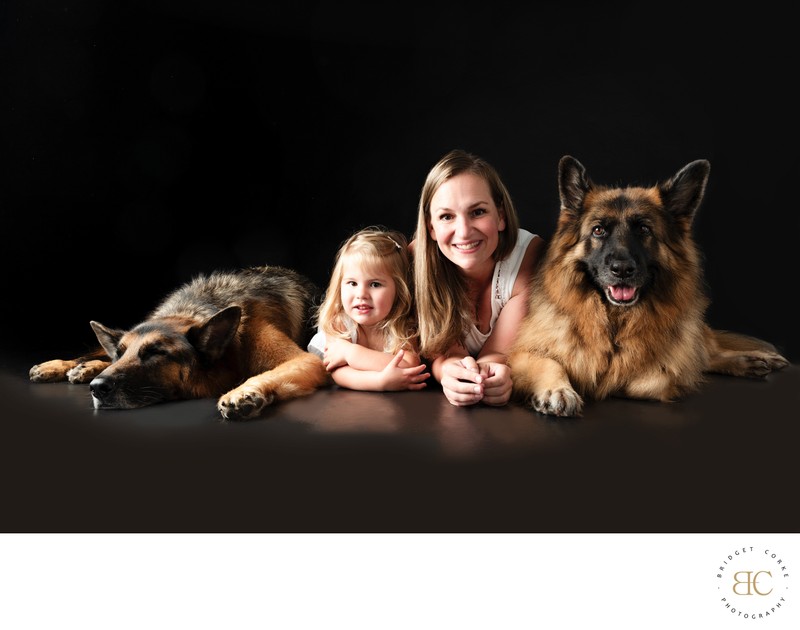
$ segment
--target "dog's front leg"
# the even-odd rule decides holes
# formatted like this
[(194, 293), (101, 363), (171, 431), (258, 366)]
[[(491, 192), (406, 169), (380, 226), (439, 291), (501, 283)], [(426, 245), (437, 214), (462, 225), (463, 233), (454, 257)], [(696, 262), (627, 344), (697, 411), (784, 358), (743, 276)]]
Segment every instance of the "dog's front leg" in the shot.
[(315, 355), (302, 350), (296, 355), (272, 369), (249, 378), (244, 383), (220, 397), (217, 406), (222, 416), (228, 420), (246, 420), (259, 416), (266, 407), (276, 401), (284, 401), (308, 395), (329, 382), (329, 376), (321, 359)]
[(103, 349), (97, 349), (91, 353), (78, 358), (67, 360), (51, 360), (32, 366), (29, 371), (29, 379), (33, 382), (43, 383), (48, 382), (68, 381), (74, 384), (88, 383), (111, 364), (111, 361)]
[(522, 351), (510, 354), (509, 361), (512, 373), (513, 397), (542, 414), (564, 417), (581, 416), (584, 401), (574, 389), (563, 366), (554, 360)]

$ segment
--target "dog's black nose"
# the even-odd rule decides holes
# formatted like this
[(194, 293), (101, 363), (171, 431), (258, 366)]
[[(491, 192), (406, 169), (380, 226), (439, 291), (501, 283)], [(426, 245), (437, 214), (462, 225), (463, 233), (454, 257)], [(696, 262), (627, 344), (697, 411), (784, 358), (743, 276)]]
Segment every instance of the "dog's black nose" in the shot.
[(101, 399), (109, 395), (116, 387), (115, 382), (113, 379), (106, 377), (99, 376), (90, 381), (89, 388), (93, 396)]
[(617, 277), (624, 279), (631, 277), (636, 271), (636, 263), (631, 259), (619, 259), (611, 262), (609, 269)]

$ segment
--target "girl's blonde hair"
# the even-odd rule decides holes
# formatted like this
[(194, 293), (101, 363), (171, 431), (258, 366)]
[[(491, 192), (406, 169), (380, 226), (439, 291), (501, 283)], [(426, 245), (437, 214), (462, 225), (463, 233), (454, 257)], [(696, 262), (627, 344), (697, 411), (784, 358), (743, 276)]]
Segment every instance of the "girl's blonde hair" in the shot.
[(420, 354), (431, 360), (446, 352), (456, 343), (464, 344), (468, 329), (475, 321), (474, 306), (468, 297), (466, 282), (458, 267), (444, 256), (430, 234), (429, 226), (431, 219), (430, 203), (434, 195), (441, 185), (453, 177), (465, 173), (472, 173), (487, 181), (492, 198), (506, 225), (505, 230), (499, 233), (498, 245), (493, 255), (495, 261), (503, 260), (512, 252), (517, 242), (519, 227), (519, 220), (509, 192), (494, 167), (480, 157), (462, 150), (456, 149), (448, 153), (434, 165), (428, 174), (421, 191), (418, 209), (418, 218), (414, 246), (414, 278)]
[(317, 324), (326, 335), (349, 340), (353, 322), (344, 310), (341, 300), (340, 289), (343, 278), (344, 259), (348, 257), (358, 257), (360, 265), (381, 267), (387, 271), (394, 281), (396, 289), (395, 299), (388, 315), (379, 325), (389, 345), (386, 350), (393, 353), (402, 348), (416, 350), (417, 336), (412, 284), (411, 266), (407, 239), (402, 233), (379, 226), (370, 226), (360, 230), (344, 241), (338, 250), (326, 293), (317, 313)]

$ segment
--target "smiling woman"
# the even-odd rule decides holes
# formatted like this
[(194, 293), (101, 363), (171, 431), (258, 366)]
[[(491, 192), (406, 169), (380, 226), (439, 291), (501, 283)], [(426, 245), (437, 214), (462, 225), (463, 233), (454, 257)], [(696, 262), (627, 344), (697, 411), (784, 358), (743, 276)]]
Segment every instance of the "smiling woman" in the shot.
[(414, 249), (415, 286), (419, 323), (421, 355), (432, 360), (432, 372), (441, 385), (447, 398), (453, 405), (464, 406), (483, 402), (490, 405), (506, 405), (511, 393), (510, 371), (507, 365), (507, 353), (526, 310), (528, 285), (545, 242), (538, 236), (520, 228), (517, 214), (510, 195), (495, 168), (478, 156), (461, 150), (452, 150), (430, 170), (421, 192)]

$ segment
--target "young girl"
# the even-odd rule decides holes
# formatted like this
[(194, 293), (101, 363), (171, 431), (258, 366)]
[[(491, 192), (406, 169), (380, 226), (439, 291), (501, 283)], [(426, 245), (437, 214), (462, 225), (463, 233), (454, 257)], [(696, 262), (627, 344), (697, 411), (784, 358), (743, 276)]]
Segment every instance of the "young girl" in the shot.
[(428, 172), (419, 200), (417, 228), (414, 243), (416, 306), (419, 324), (420, 353), (432, 362), (431, 371), (451, 404), (461, 406), (483, 403), (497, 406), (506, 404), (510, 398), (512, 386), (507, 354), (527, 309), (528, 286), (545, 244), (541, 238), (519, 227), (519, 221), (510, 195), (495, 169), (482, 158), (461, 150), (453, 150), (446, 155)]
[(327, 291), (317, 314), (318, 330), (307, 349), (322, 358), (335, 383), (350, 389), (378, 391), (418, 390), (426, 386), (425, 380), (429, 377), (416, 349), (416, 327), (410, 278), (411, 270), (406, 238), (398, 232), (370, 226), (359, 231), (345, 241), (338, 251)]

